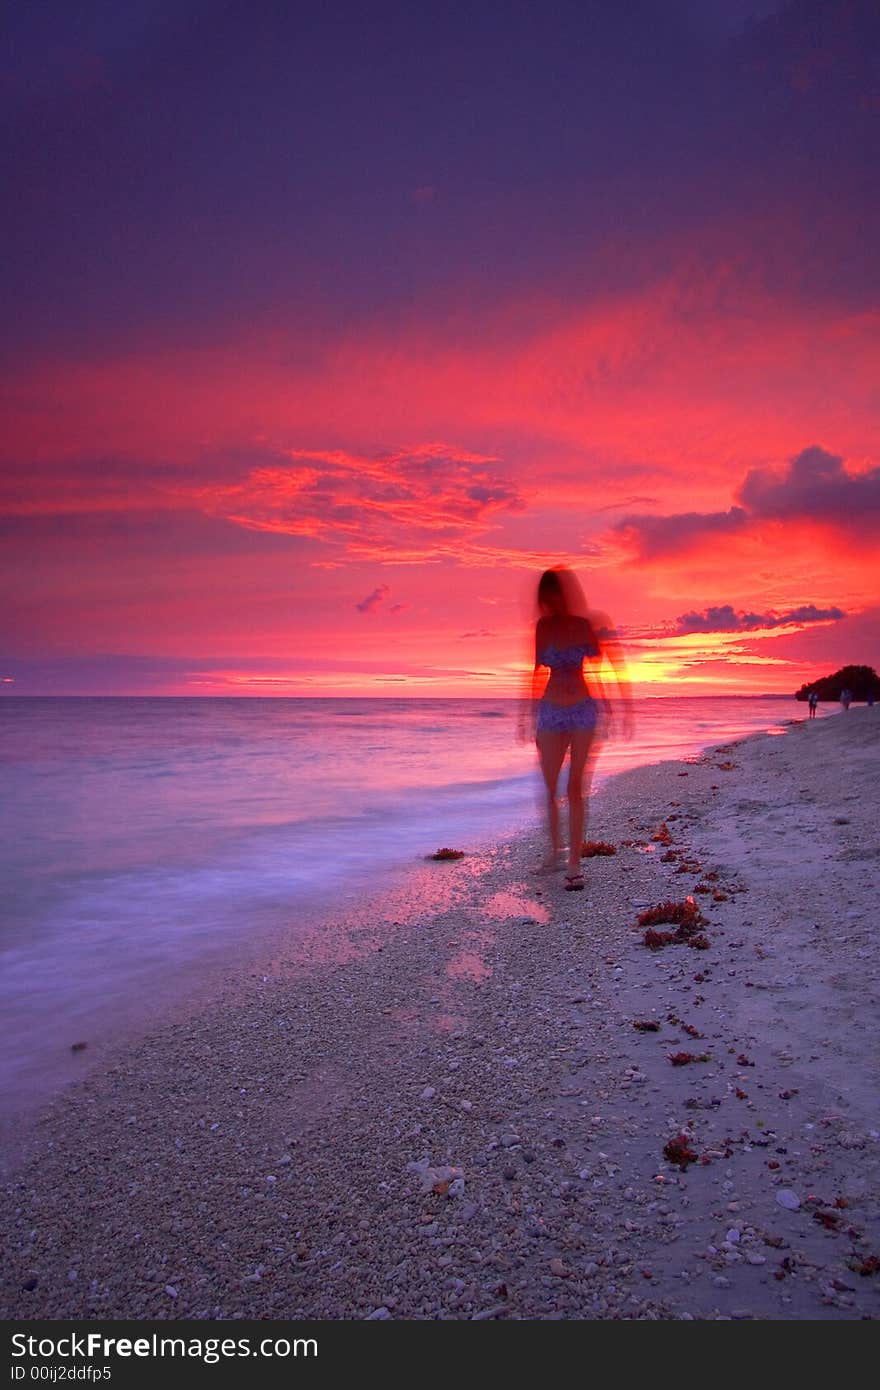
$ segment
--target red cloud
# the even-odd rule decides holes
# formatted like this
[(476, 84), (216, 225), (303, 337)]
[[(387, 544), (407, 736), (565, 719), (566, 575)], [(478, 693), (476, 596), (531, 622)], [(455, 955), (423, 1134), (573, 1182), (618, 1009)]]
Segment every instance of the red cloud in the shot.
[[(712, 492), (737, 459), (742, 469), (769, 456), (784, 457), (805, 435), (835, 439), (851, 456), (863, 453), (874, 434), (878, 361), (877, 315), (770, 297), (739, 268), (697, 269), (681, 247), (684, 264), (675, 275), (636, 293), (550, 306), (536, 297), (485, 308), (472, 321), (460, 309), (442, 324), (413, 322), (404, 330), (361, 325), (346, 338), (316, 331), (308, 358), (291, 350), (285, 321), (231, 325), (226, 339), (210, 349), (136, 352), (99, 362), (57, 362), (23, 369), (5, 382), (4, 456), (12, 463), (91, 455), (185, 461), (204, 448), (261, 437), (366, 453), (381, 442), (455, 437), (482, 454), (515, 457), (531, 489), (538, 469), (552, 479), (559, 473), (578, 498), (604, 504), (637, 491), (655, 493), (661, 480), (678, 491), (687, 478), (687, 506), (708, 511), (716, 504)], [(727, 228), (730, 242), (748, 245), (751, 226)]]
[(497, 514), (521, 511), (525, 505), (516, 488), (502, 476), (497, 460), (435, 444), (371, 459), (338, 451), (324, 453), (293, 450), (277, 453), (272, 463), (253, 468), (242, 481), (231, 485), (196, 489), (194, 497), (208, 512), (253, 529), (313, 538), (336, 546), (350, 559), (427, 560), (447, 555), (460, 557), (475, 538), (487, 532)]

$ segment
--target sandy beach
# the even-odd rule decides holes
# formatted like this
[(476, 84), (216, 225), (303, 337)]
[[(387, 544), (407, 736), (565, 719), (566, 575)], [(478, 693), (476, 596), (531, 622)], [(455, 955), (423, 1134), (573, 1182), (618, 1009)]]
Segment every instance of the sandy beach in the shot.
[[(874, 1041), (880, 974), (877, 922), (880, 711), (857, 707), (845, 714), (738, 741), (685, 762), (667, 762), (615, 777), (594, 800), (588, 834), (618, 852), (585, 861), (587, 890), (576, 894), (531, 871), (543, 849), (537, 835), (450, 863), (424, 863), (399, 890), (363, 905), (347, 921), (345, 954), (284, 961), (235, 982), (209, 1007), (146, 1038), (65, 1090), (39, 1121), (5, 1183), (0, 1214), (3, 1317), (10, 1318), (694, 1318), (849, 1319), (880, 1314), (880, 1066)], [(691, 941), (648, 948), (640, 913), (691, 896), (705, 921)]]

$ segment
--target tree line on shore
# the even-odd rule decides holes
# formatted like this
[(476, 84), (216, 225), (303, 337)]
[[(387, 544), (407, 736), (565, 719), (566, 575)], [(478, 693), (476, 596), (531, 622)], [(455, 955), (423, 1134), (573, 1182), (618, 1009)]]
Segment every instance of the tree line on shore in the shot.
[(880, 677), (872, 667), (861, 665), (848, 665), (832, 674), (804, 684), (796, 693), (795, 698), (799, 701), (806, 701), (811, 692), (815, 691), (820, 701), (838, 701), (843, 690), (850, 690), (853, 702), (866, 701), (870, 698), (880, 702)]

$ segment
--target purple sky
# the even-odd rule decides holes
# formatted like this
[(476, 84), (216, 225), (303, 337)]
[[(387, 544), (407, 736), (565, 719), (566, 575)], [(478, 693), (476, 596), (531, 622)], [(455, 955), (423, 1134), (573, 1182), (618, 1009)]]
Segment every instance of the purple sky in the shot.
[[(353, 690), (365, 669), (458, 690), (510, 679), (520, 657), (521, 597), (538, 569), (558, 558), (578, 566), (626, 632), (655, 635), (643, 679), (798, 685), (813, 665), (872, 658), (877, 631), (872, 559), (878, 538), (878, 263), (880, 240), (880, 9), (874, 0), (633, 0), (615, 2), (299, 4), (33, 0), (6, 13), (0, 96), (5, 131), (2, 288), (4, 613), (0, 619), (0, 654), (19, 689), (189, 688), (210, 656), (220, 684), (284, 670), (316, 690), (327, 674)], [(748, 628), (693, 656), (668, 645), (681, 616), (725, 611), (769, 617), (765, 637)], [(492, 631), (480, 663), (462, 659), (461, 633)], [(846, 614), (815, 625), (781, 622), (782, 615), (813, 612)], [(340, 640), (368, 666), (339, 664)]]

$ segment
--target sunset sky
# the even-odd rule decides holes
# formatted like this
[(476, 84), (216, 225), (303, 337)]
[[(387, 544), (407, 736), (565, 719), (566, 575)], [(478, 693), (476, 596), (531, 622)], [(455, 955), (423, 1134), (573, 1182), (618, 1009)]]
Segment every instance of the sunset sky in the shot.
[(786, 691), (850, 661), (880, 666), (880, 194), (880, 9), (874, 0), (468, 0), (312, 4), (258, 0), (21, 0), (4, 19), (0, 98), (5, 131), (3, 294), (0, 689), (5, 694), (511, 695), (518, 691), (533, 591), (541, 568), (565, 561), (618, 627), (640, 691), (657, 694)]

